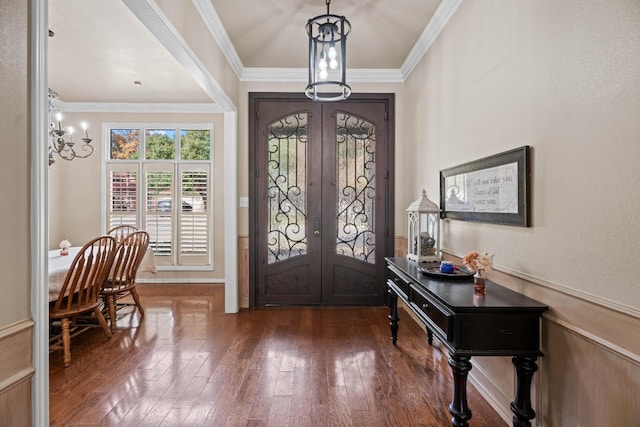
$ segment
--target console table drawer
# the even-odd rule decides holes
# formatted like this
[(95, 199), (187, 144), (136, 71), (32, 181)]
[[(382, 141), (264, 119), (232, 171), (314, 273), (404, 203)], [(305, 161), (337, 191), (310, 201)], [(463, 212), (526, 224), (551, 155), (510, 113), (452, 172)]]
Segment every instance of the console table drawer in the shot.
[(473, 352), (480, 355), (484, 352), (503, 352), (510, 354), (517, 352), (539, 352), (539, 319), (524, 313), (517, 313), (501, 314), (484, 315), (470, 314), (456, 316), (455, 327), (456, 333), (454, 333), (456, 349), (462, 352)]
[(392, 269), (388, 269), (388, 278), (401, 290), (404, 295), (401, 296), (407, 300), (409, 294), (410, 284), (409, 282)]
[(414, 289), (412, 289), (411, 298), (411, 304), (422, 314), (432, 321), (432, 323), (436, 325), (440, 332), (436, 331), (436, 335), (442, 335), (447, 341), (451, 341), (453, 333), (452, 322), (453, 317), (447, 313)]

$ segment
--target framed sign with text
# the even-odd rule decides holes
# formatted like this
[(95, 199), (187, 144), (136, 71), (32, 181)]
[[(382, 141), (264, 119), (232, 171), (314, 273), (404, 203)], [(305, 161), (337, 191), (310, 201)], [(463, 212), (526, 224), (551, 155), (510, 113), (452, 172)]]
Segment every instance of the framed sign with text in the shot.
[(510, 225), (526, 227), (530, 226), (530, 168), (529, 164), (530, 146), (524, 146), (518, 148), (440, 171), (440, 205), (442, 212), (442, 218), (447, 218), (468, 221)]

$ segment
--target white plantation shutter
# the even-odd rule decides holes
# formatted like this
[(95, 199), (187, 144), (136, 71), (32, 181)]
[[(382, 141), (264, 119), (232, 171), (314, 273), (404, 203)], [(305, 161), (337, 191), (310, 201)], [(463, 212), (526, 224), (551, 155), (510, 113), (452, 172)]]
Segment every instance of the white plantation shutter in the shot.
[(174, 246), (175, 239), (174, 234), (174, 226), (177, 222), (174, 211), (174, 173), (175, 165), (171, 163), (144, 163), (143, 171), (146, 207), (144, 215), (144, 228), (149, 235), (149, 245), (156, 255), (156, 262), (158, 266), (166, 266), (175, 264), (174, 257), (175, 253)]
[(149, 235), (149, 246), (154, 252), (156, 256), (156, 261), (157, 265), (173, 265), (171, 257), (173, 253), (172, 249), (173, 245), (172, 217), (170, 213), (162, 214), (150, 214), (145, 215), (144, 229)]
[(180, 228), (179, 233), (180, 248), (179, 259), (179, 264), (206, 265), (210, 257), (211, 237), (210, 221), (209, 170), (208, 165), (186, 164), (180, 166), (180, 183), (182, 208), (179, 213)]

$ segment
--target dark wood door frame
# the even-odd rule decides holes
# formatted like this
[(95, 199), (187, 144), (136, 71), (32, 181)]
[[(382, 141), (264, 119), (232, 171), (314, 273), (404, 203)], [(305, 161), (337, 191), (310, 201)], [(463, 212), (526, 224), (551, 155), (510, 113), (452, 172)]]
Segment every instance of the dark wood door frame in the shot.
[[(303, 101), (313, 103), (302, 93), (251, 92), (249, 96), (249, 196), (250, 200), (249, 207), (249, 306), (255, 308), (257, 300), (256, 296), (257, 264), (256, 247), (255, 243), (257, 214), (255, 195), (258, 194), (256, 186), (255, 174), (256, 168), (256, 156), (252, 155), (257, 139), (257, 118), (260, 112), (258, 106), (261, 101), (278, 102), (299, 102)], [(394, 224), (395, 158), (394, 154), (395, 134), (395, 95), (389, 93), (352, 94), (346, 102), (354, 101), (363, 102), (388, 102), (387, 152), (385, 154), (388, 160), (386, 185), (388, 186), (385, 203), (388, 222), (387, 228), (384, 233), (385, 237), (384, 252), (385, 256), (393, 256), (394, 244)], [(385, 265), (381, 262), (377, 269), (384, 276)]]

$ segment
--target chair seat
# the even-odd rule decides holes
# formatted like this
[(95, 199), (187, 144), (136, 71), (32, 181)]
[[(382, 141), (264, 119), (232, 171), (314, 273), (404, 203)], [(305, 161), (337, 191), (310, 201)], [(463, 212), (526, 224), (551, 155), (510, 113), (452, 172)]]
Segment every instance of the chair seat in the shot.
[(73, 309), (68, 310), (64, 309), (60, 309), (54, 313), (50, 313), (50, 319), (60, 319), (68, 317), (71, 317), (79, 315), (88, 313), (93, 311), (100, 306), (101, 302), (99, 299), (98, 301), (90, 305), (82, 307), (77, 306)]
[(115, 281), (111, 280), (107, 280), (103, 286), (101, 292), (103, 294), (115, 294), (127, 291), (131, 289), (135, 285), (135, 281), (125, 280), (117, 280)]

